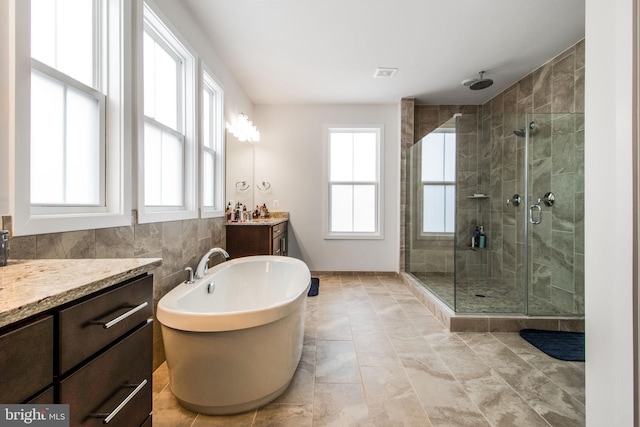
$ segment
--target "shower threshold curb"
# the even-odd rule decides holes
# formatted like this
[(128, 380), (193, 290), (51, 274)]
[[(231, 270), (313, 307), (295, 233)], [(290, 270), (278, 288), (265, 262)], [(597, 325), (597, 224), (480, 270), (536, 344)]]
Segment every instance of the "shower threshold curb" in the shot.
[(439, 299), (410, 274), (403, 272), (399, 274), (403, 283), (440, 322), (451, 332), (517, 332), (523, 329), (539, 329), (559, 331), (584, 332), (584, 317), (540, 316), (511, 315), (497, 314), (460, 314), (456, 313)]

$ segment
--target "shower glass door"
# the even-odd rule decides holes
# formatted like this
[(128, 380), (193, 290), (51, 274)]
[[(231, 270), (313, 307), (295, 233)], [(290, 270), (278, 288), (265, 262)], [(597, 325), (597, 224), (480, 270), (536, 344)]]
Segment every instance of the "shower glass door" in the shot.
[(526, 214), (523, 219), (527, 225), (527, 268), (528, 284), (526, 296), (527, 315), (555, 315), (568, 316), (584, 314), (584, 114), (552, 114), (528, 114), (521, 126), (525, 126), (528, 151), (528, 180)]

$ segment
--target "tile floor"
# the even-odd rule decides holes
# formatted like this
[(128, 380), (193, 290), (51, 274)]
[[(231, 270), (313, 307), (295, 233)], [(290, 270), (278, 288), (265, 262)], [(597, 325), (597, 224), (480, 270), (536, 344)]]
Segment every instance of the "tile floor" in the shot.
[(191, 412), (181, 407), (169, 389), (166, 362), (154, 372), (153, 426), (162, 426), (433, 426), (581, 426), (585, 425), (584, 363), (562, 362), (546, 356), (513, 333), (449, 333), (395, 276), (367, 275), (321, 275), (320, 295), (308, 299), (304, 349), (299, 367), (288, 390), (274, 402), (257, 410), (233, 416), (208, 416)]

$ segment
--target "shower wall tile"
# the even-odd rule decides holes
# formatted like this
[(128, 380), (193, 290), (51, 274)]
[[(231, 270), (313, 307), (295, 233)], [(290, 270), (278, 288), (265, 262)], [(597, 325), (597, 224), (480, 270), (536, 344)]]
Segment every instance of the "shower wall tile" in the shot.
[(552, 272), (552, 287), (562, 289), (568, 292), (574, 292), (575, 288), (574, 267), (575, 263), (574, 244), (574, 238), (573, 233), (569, 232), (554, 231), (552, 233), (552, 258), (551, 262)]
[(536, 297), (548, 302), (551, 298), (551, 268), (549, 265), (541, 264), (534, 262), (532, 265), (532, 280), (531, 284), (532, 288), (532, 294)]
[(584, 111), (584, 103), (585, 95), (584, 97), (585, 89), (585, 71), (584, 64), (582, 64), (582, 68), (576, 69), (575, 73), (574, 94), (574, 99), (575, 107), (576, 111)]
[(552, 84), (553, 97), (552, 100), (552, 112), (557, 113), (570, 112), (575, 110), (574, 98), (575, 88), (575, 53), (572, 52), (563, 57), (562, 54), (559, 59), (553, 61)]
[(551, 103), (552, 95), (551, 89), (552, 67), (549, 62), (533, 72), (533, 106), (535, 110)]
[[(551, 180), (551, 187), (556, 197), (556, 203), (550, 208), (553, 213), (552, 225), (553, 230), (573, 232), (575, 231), (575, 179), (575, 174), (570, 173), (559, 175), (552, 175)], [(544, 204), (542, 208), (547, 208)]]
[(522, 79), (516, 84), (517, 90), (517, 98), (520, 100), (530, 97), (533, 93), (533, 74), (529, 74)]

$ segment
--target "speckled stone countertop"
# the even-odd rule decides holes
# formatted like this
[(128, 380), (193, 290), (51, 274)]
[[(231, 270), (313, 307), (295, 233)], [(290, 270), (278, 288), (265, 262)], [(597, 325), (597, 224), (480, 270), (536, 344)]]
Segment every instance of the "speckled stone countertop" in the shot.
[(236, 222), (227, 221), (226, 225), (242, 226), (269, 225), (273, 226), (287, 221), (289, 220), (289, 216), (288, 212), (271, 212), (269, 218), (259, 219), (254, 219), (250, 221)]
[(161, 258), (128, 258), (126, 259), (55, 259), (33, 260), (10, 260), (7, 266), (0, 268), (0, 327), (19, 321), (51, 309), (139, 275), (143, 274), (162, 264)]

